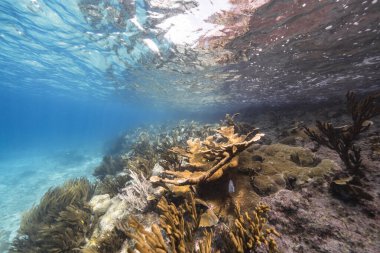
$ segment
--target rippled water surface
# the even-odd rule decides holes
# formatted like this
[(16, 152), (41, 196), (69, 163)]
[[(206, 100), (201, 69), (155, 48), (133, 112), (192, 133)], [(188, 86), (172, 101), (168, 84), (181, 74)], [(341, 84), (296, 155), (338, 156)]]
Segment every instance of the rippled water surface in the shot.
[(66, 95), (80, 91), (87, 95), (106, 98), (116, 93), (130, 100), (150, 98), (157, 104), (172, 104), (193, 109), (203, 106), (262, 104), (301, 102), (305, 99), (321, 100), (341, 95), (341, 91), (353, 88), (367, 90), (376, 89), (379, 83), (380, 51), (379, 39), (380, 29), (380, 5), (377, 0), (367, 1), (280, 1), (260, 0), (182, 1), (158, 0), (142, 1), (120, 0), (44, 1), (32, 0), (8, 1), (1, 1), (1, 71), (3, 87), (16, 88), (12, 80), (19, 80), (17, 88), (28, 89), (32, 92), (59, 92)]

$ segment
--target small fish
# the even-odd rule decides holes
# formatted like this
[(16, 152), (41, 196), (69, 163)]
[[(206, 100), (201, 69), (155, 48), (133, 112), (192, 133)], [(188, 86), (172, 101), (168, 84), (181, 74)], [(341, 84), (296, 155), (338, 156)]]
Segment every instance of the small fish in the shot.
[(230, 193), (234, 193), (235, 192), (235, 188), (232, 180), (229, 180), (228, 188), (228, 192)]

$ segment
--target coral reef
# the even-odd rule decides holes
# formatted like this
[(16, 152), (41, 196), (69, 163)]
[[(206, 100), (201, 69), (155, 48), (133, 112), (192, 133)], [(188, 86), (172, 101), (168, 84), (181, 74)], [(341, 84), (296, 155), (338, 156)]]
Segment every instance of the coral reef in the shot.
[(116, 196), (111, 199), (108, 195), (101, 195), (102, 197), (95, 200), (91, 200), (91, 203), (94, 209), (94, 212), (98, 215), (98, 220), (95, 226), (91, 235), (90, 241), (97, 241), (97, 238), (103, 237), (107, 234), (114, 229), (119, 220), (125, 218), (129, 214), (128, 203), (122, 200), (117, 196)]
[(127, 237), (124, 232), (116, 228), (115, 228), (98, 238), (94, 239), (80, 251), (83, 253), (109, 253), (120, 252), (120, 248), (121, 249), (124, 242), (127, 238)]
[(371, 119), (380, 114), (380, 108), (377, 101), (380, 97), (380, 93), (375, 95), (370, 95), (361, 100), (357, 100), (354, 92), (350, 91), (346, 94), (347, 102), (347, 106), (352, 118), (351, 124), (343, 126), (336, 127), (331, 123), (317, 121), (316, 126), (319, 132), (317, 132), (305, 127), (305, 132), (310, 138), (312, 140), (337, 152), (344, 163), (347, 171), (342, 175), (337, 175), (336, 180), (332, 182), (331, 186), (332, 192), (341, 197), (347, 198), (347, 194), (354, 199), (362, 199), (373, 200), (373, 196), (367, 193), (363, 188), (363, 183), (362, 179), (366, 176), (363, 170), (361, 155), (361, 149), (353, 143), (357, 139), (359, 134), (367, 131), (372, 124)]
[(244, 122), (236, 121), (236, 119), (240, 114), (241, 113), (236, 113), (232, 115), (228, 114), (226, 114), (225, 118), (221, 123), (222, 126), (226, 126), (228, 127), (233, 126), (234, 128), (235, 133), (237, 133), (241, 135), (245, 134), (245, 135), (250, 133), (254, 127), (250, 124), (246, 122)]
[(119, 156), (104, 156), (103, 159), (102, 163), (95, 169), (93, 175), (99, 178), (100, 179), (102, 179), (108, 175), (115, 175), (119, 172), (120, 172), (127, 166), (126, 161), (126, 160)]
[(251, 218), (247, 211), (242, 215), (239, 206), (236, 206), (235, 211), (237, 217), (235, 220), (234, 225), (230, 230), (228, 235), (229, 239), (226, 240), (226, 244), (229, 250), (228, 252), (244, 253), (247, 252), (255, 251), (260, 248), (266, 248), (266, 251), (272, 253), (279, 252), (277, 245), (273, 236), (279, 237), (280, 236), (278, 232), (267, 224), (268, 220), (265, 217), (269, 211), (269, 207), (263, 204), (259, 204), (255, 209)]
[(94, 218), (92, 215), (92, 211), (88, 203), (94, 192), (94, 186), (86, 179), (80, 179), (67, 181), (63, 186), (50, 189), (42, 198), (39, 204), (31, 209), (24, 215), (17, 235), (11, 247), (10, 252), (39, 252), (43, 253), (54, 252), (72, 252), (77, 250), (86, 243), (85, 238), (92, 233)]
[[(163, 127), (154, 127), (134, 132), (117, 145), (122, 148), (112, 159), (121, 159), (122, 170), (105, 169), (98, 177), (96, 188), (84, 179), (70, 181), (63, 186), (49, 191), (38, 206), (34, 207), (24, 218), (18, 236), (14, 241), (11, 252), (69, 252), (78, 251), (87, 253), (178, 252), (208, 253), (215, 252), (225, 253), (236, 252), (375, 252), (380, 241), (378, 234), (378, 185), (380, 161), (375, 159), (379, 140), (379, 131), (369, 129), (367, 138), (352, 138), (362, 149), (360, 154), (362, 170), (369, 177), (359, 177), (368, 184), (369, 193), (375, 197), (373, 202), (355, 206), (332, 198), (328, 191), (331, 182), (347, 184), (339, 172), (344, 164), (336, 153), (322, 146), (318, 149), (311, 148), (313, 143), (302, 130), (305, 122), (311, 121), (310, 114), (314, 117), (315, 113), (303, 115), (290, 119), (284, 116), (277, 123), (275, 131), (264, 125), (271, 135), (266, 141), (250, 123), (236, 122), (237, 115), (227, 115), (223, 123), (226, 127), (203, 126), (193, 123), (188, 126), (180, 126), (170, 129)], [(318, 113), (321, 118), (345, 117), (341, 114), (325, 110)], [(296, 141), (291, 146), (277, 143), (288, 136), (295, 137)], [(119, 164), (114, 161), (106, 161), (104, 168)], [(357, 102), (356, 109), (367, 103)], [(288, 129), (278, 135), (278, 129)], [(362, 130), (370, 125), (362, 124)], [(321, 135), (315, 129), (309, 131)], [(357, 114), (356, 118), (366, 118)]]
[(194, 122), (187, 124), (181, 122), (177, 127), (167, 129), (163, 127), (158, 133), (156, 129), (149, 131), (145, 130), (141, 130), (137, 135), (135, 143), (131, 145), (131, 151), (128, 157), (128, 169), (134, 171), (139, 174), (142, 172), (145, 177), (149, 178), (152, 174), (152, 168), (157, 164), (162, 162), (165, 167), (176, 168), (180, 165), (179, 157), (174, 153), (169, 150), (174, 147), (181, 147), (186, 145), (186, 141), (191, 138), (203, 138), (212, 132), (213, 127), (208, 125), (200, 125)]
[[(128, 226), (135, 230), (134, 233), (127, 233), (128, 236), (136, 241), (135, 247), (139, 252), (144, 253), (156, 253), (154, 252), (164, 253), (169, 252), (168, 247), (165, 242), (160, 229), (157, 224), (153, 224), (150, 232), (146, 231), (144, 227), (136, 220), (134, 218), (130, 218)], [(128, 252), (134, 252), (133, 250)], [(177, 251), (172, 251), (175, 252)]]
[(162, 214), (160, 216), (160, 224), (166, 233), (170, 241), (171, 248), (173, 252), (193, 252), (194, 248), (193, 241), (194, 235), (200, 224), (200, 216), (197, 211), (195, 204), (195, 200), (193, 195), (189, 193), (189, 200), (182, 205), (178, 208), (172, 203), (169, 204), (165, 198), (161, 199), (157, 206), (160, 210)]
[[(198, 139), (192, 140), (188, 140), (188, 151), (181, 148), (173, 148), (172, 152), (181, 155), (187, 159), (188, 164), (183, 171), (175, 171), (165, 170), (162, 177), (157, 176), (151, 177), (151, 181), (156, 183), (159, 182), (165, 183), (166, 185), (170, 184), (178, 186), (202, 184), (220, 179), (229, 169), (238, 167), (238, 155), (255, 142), (257, 142), (264, 134), (255, 134), (252, 138), (248, 139), (248, 135), (237, 136), (234, 132), (234, 128), (232, 127), (223, 127), (217, 131), (225, 140), (221, 142), (217, 142), (216, 137), (212, 136), (207, 137), (205, 141), (201, 141)], [(163, 178), (168, 175), (175, 179)]]
[[(188, 194), (186, 200), (178, 207), (172, 203), (168, 202), (164, 196), (157, 205), (157, 206), (161, 213), (159, 223), (159, 225), (155, 224), (151, 227), (151, 232), (147, 231), (142, 224), (133, 217), (129, 219), (128, 224), (120, 223), (118, 227), (122, 230), (126, 232), (127, 236), (135, 241), (135, 248), (140, 252), (148, 253), (159, 252), (175, 252), (180, 253), (195, 252), (195, 245), (194, 236), (201, 224), (201, 216), (196, 206), (196, 201), (193, 194)], [(164, 239), (161, 230), (165, 231), (165, 238), (167, 238), (168, 242)], [(210, 239), (208, 233), (206, 238)]]
[(114, 176), (108, 175), (98, 182), (96, 186), (96, 192), (95, 192), (97, 195), (108, 194), (112, 197), (116, 195), (120, 192), (122, 188), (124, 188), (126, 183), (131, 179), (130, 175), (128, 175), (125, 173), (119, 173), (118, 175)]
[(380, 236), (378, 232), (380, 229), (378, 216), (375, 218), (370, 218), (361, 211), (358, 207), (354, 207), (336, 199), (332, 198), (328, 191), (329, 185), (327, 183), (316, 185), (312, 184), (304, 188), (298, 192), (284, 189), (262, 199), (271, 207), (268, 218), (269, 222), (281, 233), (281, 237), (276, 240), (279, 247), (283, 252), (293, 252), (297, 253), (310, 252), (343, 253), (356, 252), (377, 253), (379, 248)]
[(142, 173), (148, 179), (152, 174), (152, 170), (156, 164), (162, 163), (166, 167), (175, 168), (179, 166), (178, 156), (169, 150), (175, 146), (180, 147), (185, 146), (188, 139), (193, 138), (204, 138), (212, 133), (215, 128), (213, 125), (204, 125), (194, 122), (185, 122), (183, 121), (174, 127), (170, 125), (166, 126), (151, 126), (148, 128), (139, 128), (133, 132), (130, 132), (122, 136), (116, 141), (117, 147), (112, 146), (113, 154), (105, 156), (101, 165), (96, 168), (94, 172), (95, 176), (102, 180), (108, 175), (114, 176), (123, 171), (133, 171), (138, 174)]
[(154, 194), (152, 185), (143, 175), (139, 175), (131, 170), (130, 175), (132, 179), (127, 183), (118, 196), (121, 199), (127, 202), (130, 212), (136, 211), (143, 212), (145, 211), (149, 203), (149, 199), (152, 198)]
[(249, 150), (241, 154), (239, 163), (240, 170), (246, 170), (250, 173), (252, 186), (258, 194), (263, 195), (273, 194), (274, 193), (281, 189), (298, 187), (314, 178), (316, 180), (320, 179), (332, 172), (337, 166), (334, 162), (328, 159), (320, 159), (308, 149), (300, 147), (294, 147), (282, 144), (273, 144), (271, 145), (263, 145), (257, 148), (258, 149)]
[(8, 240), (9, 240), (10, 233), (1, 229), (0, 230), (0, 252), (6, 252), (6, 250), (8, 250), (10, 245), (9, 244)]
[[(255, 251), (259, 249), (265, 252), (278, 252), (277, 245), (273, 236), (279, 236), (278, 232), (273, 228), (268, 225), (266, 217), (269, 207), (263, 204), (258, 205), (253, 212), (253, 218), (246, 213), (242, 215), (238, 206), (235, 209), (236, 218), (233, 226), (228, 232), (221, 230), (217, 235), (213, 230), (201, 229), (203, 227), (202, 216), (207, 213), (204, 210), (197, 208), (196, 200), (193, 194), (188, 194), (186, 200), (178, 207), (172, 203), (170, 203), (163, 197), (160, 201), (157, 206), (161, 212), (159, 225), (153, 224), (149, 232), (143, 225), (134, 218), (130, 218), (127, 225), (122, 223), (119, 224), (119, 228), (135, 241), (135, 248), (140, 252), (148, 253), (161, 252), (170, 252), (185, 253), (190, 252), (209, 253), (213, 252), (213, 246), (224, 252), (232, 252), (241, 253)], [(220, 245), (213, 245), (217, 236), (225, 238)], [(166, 231), (163, 235), (161, 230)], [(127, 252), (135, 252), (131, 250)]]
[(380, 133), (375, 133), (374, 135), (370, 137), (371, 155), (372, 158), (378, 160), (380, 160)]

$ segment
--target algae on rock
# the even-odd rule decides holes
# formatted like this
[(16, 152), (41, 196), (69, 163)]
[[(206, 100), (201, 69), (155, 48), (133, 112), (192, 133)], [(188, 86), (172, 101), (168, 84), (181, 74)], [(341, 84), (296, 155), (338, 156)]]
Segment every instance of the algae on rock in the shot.
[(240, 169), (248, 171), (251, 175), (252, 185), (257, 192), (262, 195), (272, 194), (283, 188), (289, 187), (291, 188), (304, 183), (313, 178), (321, 178), (334, 170), (337, 166), (333, 161), (326, 159), (321, 160), (308, 149), (300, 147), (295, 147), (282, 144), (274, 144), (270, 145), (264, 145), (252, 151), (253, 153), (247, 151), (241, 154), (239, 163), (240, 165)]

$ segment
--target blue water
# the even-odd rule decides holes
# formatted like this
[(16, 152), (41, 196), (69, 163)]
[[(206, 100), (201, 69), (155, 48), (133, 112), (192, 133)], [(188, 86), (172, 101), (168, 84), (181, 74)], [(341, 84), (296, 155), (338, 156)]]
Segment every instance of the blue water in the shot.
[(92, 98), (62, 97), (53, 95), (31, 94), (27, 92), (17, 91), (17, 92), (2, 88), (0, 95), (0, 113), (1, 117), (0, 134), (0, 214), (1, 218), (0, 229), (4, 234), (2, 240), (8, 240), (13, 237), (22, 213), (35, 204), (49, 187), (57, 185), (69, 178), (84, 176), (91, 177), (92, 172), (99, 163), (107, 149), (108, 143), (122, 133), (142, 124), (154, 123), (158, 120), (169, 119), (170, 113), (139, 106), (134, 106), (117, 99), (113, 101), (99, 100)]
[(151, 100), (143, 100), (132, 91), (127, 92), (119, 91), (107, 71), (110, 66), (107, 61), (110, 51), (87, 37), (86, 32), (93, 32), (80, 12), (77, 1), (0, 1), (0, 218), (0, 252), (5, 249), (5, 244), (11, 240), (17, 230), (22, 213), (32, 207), (49, 187), (55, 186), (70, 178), (85, 176), (90, 178), (94, 169), (100, 162), (107, 149), (107, 144), (122, 133), (138, 126), (165, 121), (176, 117), (177, 113), (153, 104)]

